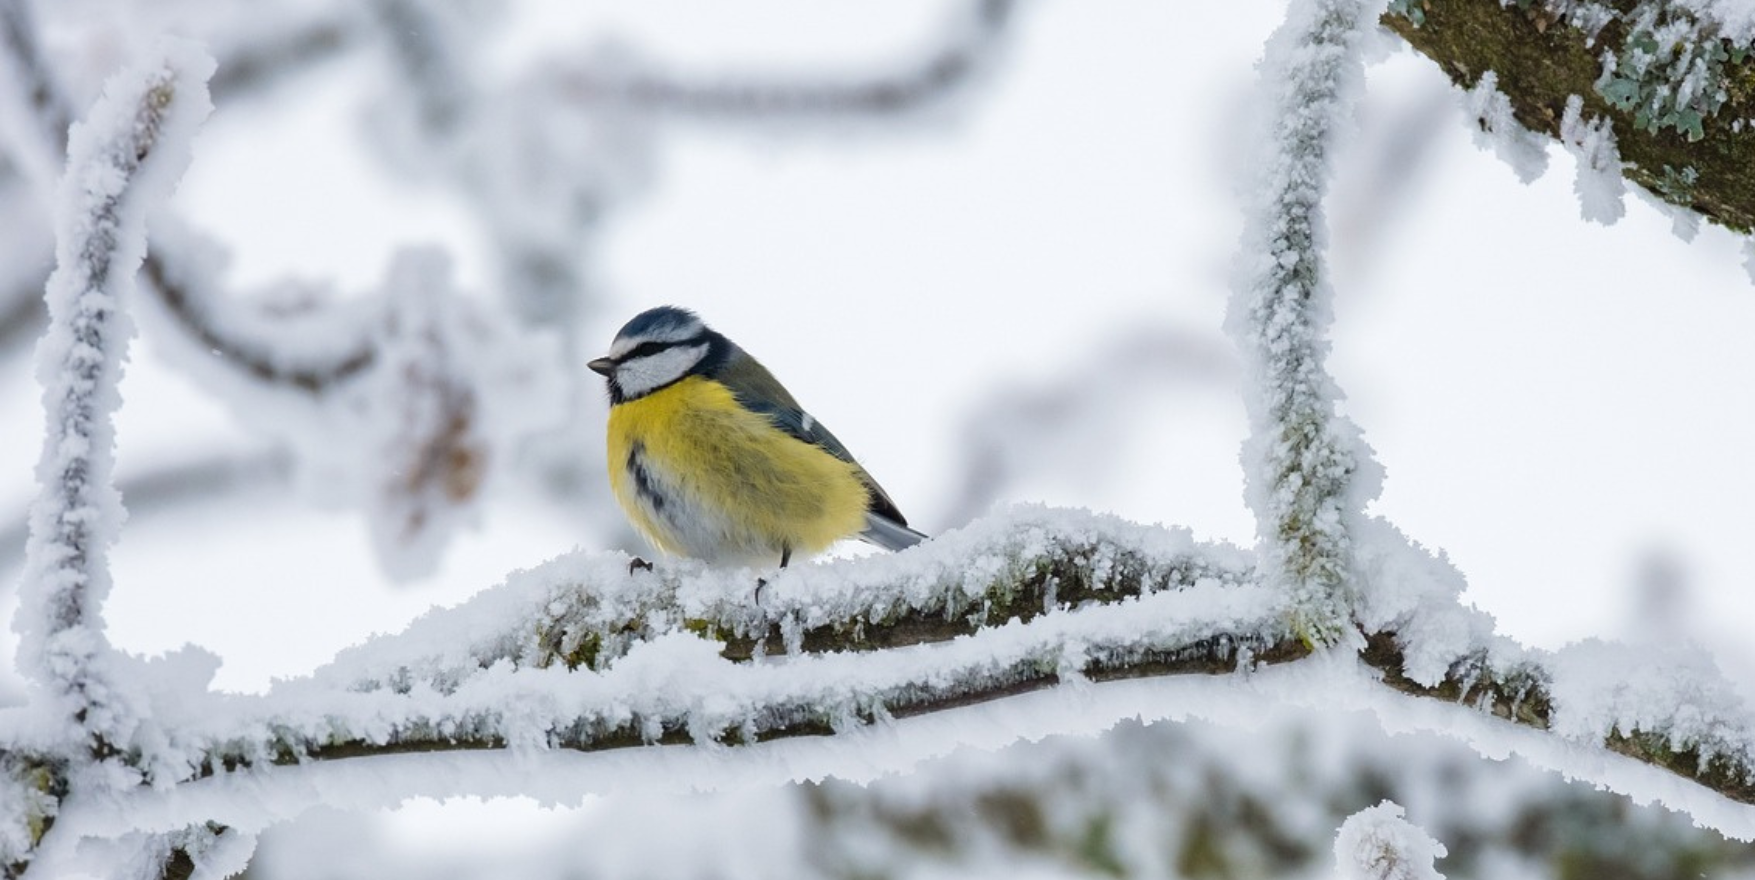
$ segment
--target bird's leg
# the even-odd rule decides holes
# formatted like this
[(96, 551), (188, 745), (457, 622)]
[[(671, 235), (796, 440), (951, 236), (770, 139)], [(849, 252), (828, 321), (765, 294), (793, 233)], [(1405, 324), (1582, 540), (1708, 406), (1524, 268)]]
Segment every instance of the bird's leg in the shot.
[[(790, 545), (782, 543), (781, 554), (780, 568), (785, 569), (789, 564), (791, 553)], [(760, 598), (762, 590), (767, 586), (768, 582), (766, 578), (758, 578), (756, 589), (754, 597), (757, 605), (760, 606)]]
[(630, 562), (628, 568), (628, 572), (630, 576), (637, 571), (653, 571), (654, 565), (640, 557), (635, 556)]

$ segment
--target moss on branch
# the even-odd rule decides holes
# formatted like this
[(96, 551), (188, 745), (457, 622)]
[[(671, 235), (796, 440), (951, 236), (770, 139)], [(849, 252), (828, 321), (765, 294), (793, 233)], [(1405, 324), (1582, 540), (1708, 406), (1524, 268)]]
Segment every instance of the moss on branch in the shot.
[[(1394, 632), (1380, 632), (1369, 636), (1361, 659), (1383, 673), (1384, 684), (1404, 693), (1467, 705), (1497, 717), (1540, 730), (1550, 729), (1555, 710), (1545, 669), (1532, 664), (1497, 669), (1483, 654), (1460, 658), (1437, 686), (1421, 685), (1404, 675), (1404, 656)], [(1678, 743), (1668, 733), (1636, 729), (1610, 731), (1599, 745), (1609, 750), (1669, 771), (1743, 804), (1755, 804), (1755, 757), (1728, 739), (1714, 742), (1689, 741)]]

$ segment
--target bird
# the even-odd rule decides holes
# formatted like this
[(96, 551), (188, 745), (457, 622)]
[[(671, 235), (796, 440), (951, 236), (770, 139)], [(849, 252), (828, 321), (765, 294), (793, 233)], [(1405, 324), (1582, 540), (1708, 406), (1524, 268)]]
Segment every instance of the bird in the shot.
[[(607, 423), (607, 461), (612, 492), (634, 527), (661, 552), (719, 564), (768, 565), (776, 556), (783, 570), (796, 554), (814, 556), (838, 540), (854, 537), (896, 552), (928, 538), (912, 528), (886, 492), (826, 426), (809, 414), (764, 366), (728, 338), (708, 327), (692, 310), (661, 305), (634, 316), (617, 333), (606, 356), (589, 361), (588, 368), (606, 378), (610, 407)], [(651, 566), (637, 558), (629, 569)]]

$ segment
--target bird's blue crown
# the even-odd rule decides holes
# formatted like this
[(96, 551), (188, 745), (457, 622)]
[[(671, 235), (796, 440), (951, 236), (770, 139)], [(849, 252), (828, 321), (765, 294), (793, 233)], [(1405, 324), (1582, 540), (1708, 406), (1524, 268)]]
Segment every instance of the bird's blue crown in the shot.
[(704, 324), (695, 313), (687, 309), (668, 305), (651, 308), (630, 319), (617, 333), (618, 340), (639, 337), (660, 339), (690, 336), (704, 328)]

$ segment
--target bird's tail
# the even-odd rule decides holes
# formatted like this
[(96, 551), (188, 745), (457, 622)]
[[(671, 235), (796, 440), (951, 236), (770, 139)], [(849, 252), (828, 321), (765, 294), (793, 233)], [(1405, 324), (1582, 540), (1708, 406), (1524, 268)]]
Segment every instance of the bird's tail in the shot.
[(866, 518), (866, 527), (860, 535), (862, 540), (891, 551), (898, 551), (927, 540), (928, 536), (880, 514), (868, 512)]

